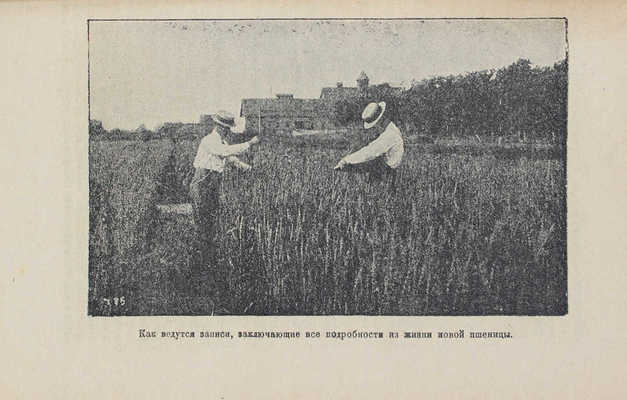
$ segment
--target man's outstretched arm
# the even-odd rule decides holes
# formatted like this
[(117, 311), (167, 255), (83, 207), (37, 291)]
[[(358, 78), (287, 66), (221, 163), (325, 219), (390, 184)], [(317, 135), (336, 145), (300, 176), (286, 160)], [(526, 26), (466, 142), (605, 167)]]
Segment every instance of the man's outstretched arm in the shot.
[(342, 158), (335, 168), (338, 169), (342, 168), (345, 164), (359, 164), (373, 160), (387, 152), (394, 144), (393, 139), (385, 131), (376, 139), (361, 149)]

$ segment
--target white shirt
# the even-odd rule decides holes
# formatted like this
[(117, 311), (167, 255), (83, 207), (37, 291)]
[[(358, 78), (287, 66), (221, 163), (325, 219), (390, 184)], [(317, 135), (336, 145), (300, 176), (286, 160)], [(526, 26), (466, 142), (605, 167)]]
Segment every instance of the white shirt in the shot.
[(230, 145), (226, 144), (216, 130), (214, 129), (211, 133), (203, 138), (200, 143), (198, 149), (193, 165), (196, 168), (202, 168), (212, 170), (219, 172), (223, 172), (226, 158), (246, 151), (250, 146), (248, 142), (240, 144)]
[(343, 158), (347, 164), (357, 164), (369, 161), (383, 155), (385, 163), (392, 168), (397, 168), (401, 163), (404, 153), (404, 142), (400, 130), (396, 127), (394, 123), (390, 122), (384, 131), (373, 141), (361, 149)]

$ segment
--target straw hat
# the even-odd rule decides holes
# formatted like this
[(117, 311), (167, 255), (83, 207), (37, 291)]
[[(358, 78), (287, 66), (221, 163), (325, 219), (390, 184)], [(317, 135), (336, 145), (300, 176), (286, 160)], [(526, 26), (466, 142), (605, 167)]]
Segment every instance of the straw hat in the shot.
[(364, 122), (364, 128), (369, 129), (375, 126), (380, 120), (383, 116), (386, 108), (386, 102), (381, 102), (377, 103), (373, 102), (367, 105), (364, 110), (362, 114), (362, 118)]
[(212, 115), (212, 120), (216, 123), (222, 126), (229, 128), (233, 128), (235, 125), (234, 116), (226, 111), (221, 110), (216, 113), (217, 114)]

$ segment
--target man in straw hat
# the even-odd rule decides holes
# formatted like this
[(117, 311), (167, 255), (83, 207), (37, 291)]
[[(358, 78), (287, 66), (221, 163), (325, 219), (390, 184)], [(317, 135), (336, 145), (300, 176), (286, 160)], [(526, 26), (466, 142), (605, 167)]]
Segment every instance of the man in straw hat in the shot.
[(361, 171), (369, 171), (369, 182), (385, 179), (385, 177), (390, 177), (392, 184), (395, 185), (396, 170), (401, 164), (404, 153), (404, 142), (399, 128), (394, 124), (386, 113), (386, 102), (372, 102), (367, 105), (362, 114), (362, 118), (365, 130), (372, 130), (376, 137), (373, 141), (359, 150), (342, 158), (335, 167), (336, 170), (341, 170), (349, 166)]
[(230, 145), (225, 142), (224, 138), (231, 130), (235, 126), (234, 117), (225, 111), (220, 111), (212, 116), (215, 126), (214, 130), (203, 138), (200, 143), (193, 164), (195, 172), (190, 184), (190, 194), (192, 202), (193, 216), (197, 238), (197, 259), (195, 263), (196, 268), (202, 265), (206, 266), (209, 262), (215, 260), (216, 248), (214, 239), (219, 210), (219, 197), (223, 171), (227, 161), (239, 169), (248, 170), (250, 166), (238, 160), (235, 156), (248, 150), (250, 146), (258, 143), (259, 139), (255, 136), (250, 141), (239, 144)]

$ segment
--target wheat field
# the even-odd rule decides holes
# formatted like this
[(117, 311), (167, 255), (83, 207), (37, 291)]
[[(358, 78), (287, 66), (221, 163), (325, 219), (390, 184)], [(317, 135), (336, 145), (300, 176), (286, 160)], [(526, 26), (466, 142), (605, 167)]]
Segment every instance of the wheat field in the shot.
[(95, 141), (90, 144), (90, 217), (89, 314), (94, 315), (190, 315), (194, 314), (320, 315), (559, 315), (567, 313), (566, 223), (565, 160), (561, 157), (534, 157), (531, 153), (504, 157), (493, 154), (427, 151), (429, 146), (408, 146), (395, 190), (386, 182), (370, 184), (360, 175), (332, 170), (347, 148), (314, 143), (264, 142), (243, 158), (254, 166), (249, 173), (228, 170), (222, 186), (218, 260), (195, 275), (191, 267), (192, 222), (189, 216), (164, 216), (157, 213), (156, 203), (187, 203), (186, 184), (196, 142), (147, 141)]

